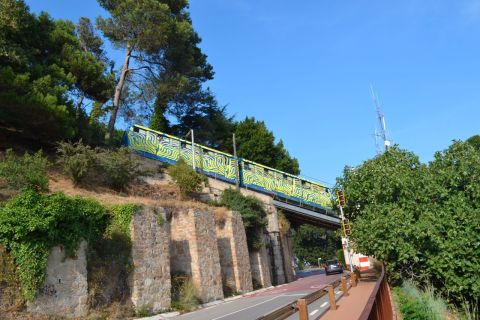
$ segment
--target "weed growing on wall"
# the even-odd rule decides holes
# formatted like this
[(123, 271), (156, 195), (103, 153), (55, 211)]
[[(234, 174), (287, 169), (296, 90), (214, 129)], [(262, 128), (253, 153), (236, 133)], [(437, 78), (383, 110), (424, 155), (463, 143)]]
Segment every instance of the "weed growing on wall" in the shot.
[(62, 245), (65, 250), (65, 257), (73, 257), (82, 240), (91, 241), (97, 238), (104, 232), (108, 218), (105, 208), (95, 201), (90, 199), (83, 199), (78, 197), (70, 198), (61, 193), (49, 195), (42, 195), (32, 190), (25, 190), (0, 207), (0, 243), (4, 245), (11, 254), (17, 267), (17, 275), (20, 282), (23, 296), (28, 300), (32, 300), (35, 296), (37, 290), (44, 282), (48, 256), (52, 247)]
[(238, 212), (241, 214), (246, 233), (248, 247), (251, 249), (258, 250), (263, 245), (262, 234), (263, 228), (267, 225), (266, 212), (261, 201), (255, 197), (249, 196), (244, 196), (240, 191), (233, 189), (227, 189), (222, 192), (220, 203), (230, 209)]
[(279, 230), (282, 235), (287, 235), (290, 230), (290, 223), (283, 212), (280, 210), (278, 210), (277, 214), (278, 218)]
[(195, 309), (199, 305), (200, 301), (197, 290), (190, 276), (183, 274), (173, 274), (171, 280), (171, 286), (172, 308), (177, 310), (184, 311), (191, 311)]
[(130, 238), (130, 223), (134, 214), (139, 210), (139, 206), (135, 204), (123, 204), (119, 205), (115, 205), (110, 208), (111, 214), (111, 219), (109, 224), (107, 228), (107, 235), (111, 235), (114, 232), (118, 232), (127, 236)]

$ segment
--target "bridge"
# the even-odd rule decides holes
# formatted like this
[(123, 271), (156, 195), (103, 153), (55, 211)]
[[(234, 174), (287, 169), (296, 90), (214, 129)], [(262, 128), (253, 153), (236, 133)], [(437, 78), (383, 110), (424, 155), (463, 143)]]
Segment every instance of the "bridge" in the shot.
[(196, 171), (204, 174), (211, 178), (233, 185), (237, 185), (243, 189), (266, 195), (272, 198), (271, 204), (285, 213), (290, 220), (302, 223), (307, 223), (333, 229), (340, 228), (340, 220), (331, 207), (331, 195), (328, 188), (320, 183), (271, 168), (243, 158), (237, 158), (230, 154), (223, 152), (164, 133), (138, 125), (134, 125), (124, 135), (124, 145), (134, 150), (142, 156), (167, 163), (174, 164), (181, 158), (193, 167), (194, 161)]

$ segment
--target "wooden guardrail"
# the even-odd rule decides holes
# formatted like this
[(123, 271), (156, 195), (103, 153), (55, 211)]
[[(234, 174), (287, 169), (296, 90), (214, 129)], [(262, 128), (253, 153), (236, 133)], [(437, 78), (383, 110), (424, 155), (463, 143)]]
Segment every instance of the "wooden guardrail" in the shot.
[(355, 273), (350, 273), (341, 278), (331, 282), (321, 289), (306, 295), (296, 301), (292, 302), (256, 319), (257, 320), (283, 320), (299, 311), (299, 320), (308, 320), (308, 305), (328, 294), (329, 295), (330, 309), (335, 311), (336, 307), (336, 301), (334, 292), (334, 288), (341, 286), (344, 296), (348, 295), (347, 279), (351, 279), (351, 286), (355, 288), (357, 281)]
[(358, 320), (393, 320), (397, 317), (394, 315), (390, 292), (385, 274), (384, 266), (382, 264), (381, 271), (381, 275), (376, 284), (372, 293), (369, 298), (367, 303)]

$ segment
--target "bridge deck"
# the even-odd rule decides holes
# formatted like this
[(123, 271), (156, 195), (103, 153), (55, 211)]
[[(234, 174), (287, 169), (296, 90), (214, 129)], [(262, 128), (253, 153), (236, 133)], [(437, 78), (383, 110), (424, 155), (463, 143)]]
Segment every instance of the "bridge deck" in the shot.
[(275, 200), (273, 200), (273, 205), (278, 208), (283, 210), (291, 219), (323, 227), (335, 229), (339, 228), (341, 224), (340, 218), (326, 214), (330, 212), (330, 210), (324, 210), (324, 213), (322, 213), (310, 210), (297, 206)]

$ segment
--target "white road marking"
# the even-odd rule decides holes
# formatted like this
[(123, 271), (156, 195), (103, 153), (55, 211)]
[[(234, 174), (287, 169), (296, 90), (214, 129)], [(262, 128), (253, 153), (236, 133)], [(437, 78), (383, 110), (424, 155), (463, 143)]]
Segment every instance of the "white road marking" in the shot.
[(310, 313), (308, 314), (311, 316), (315, 315), (315, 314), (320, 310), (316, 309)]
[(245, 308), (243, 308), (239, 310), (226, 314), (216, 318), (210, 319), (212, 320), (216, 320), (224, 318), (230, 315), (235, 314), (242, 311), (252, 308), (265, 303), (273, 300), (277, 298), (282, 297), (282, 294), (281, 296), (277, 296), (262, 302), (256, 304)]
[(269, 293), (280, 293), (288, 290), (286, 289), (281, 289), (277, 290), (269, 291)]
[(320, 307), (322, 308), (326, 306), (328, 303), (329, 302), (324, 302)]
[(300, 293), (298, 294), (285, 294), (281, 296), (286, 297), (288, 297), (293, 296), (291, 297), (296, 296), (304, 296), (307, 294), (305, 293)]
[(338, 295), (342, 293), (339, 291), (335, 293)]

